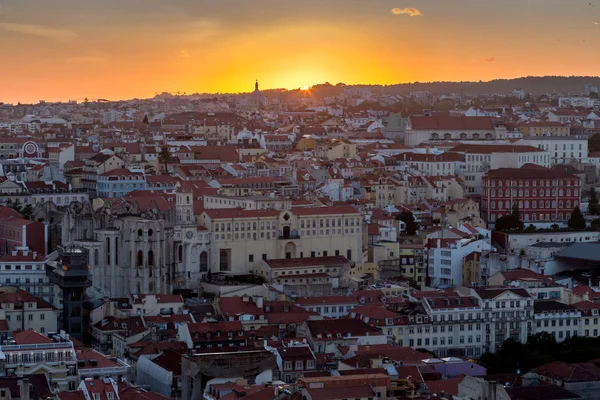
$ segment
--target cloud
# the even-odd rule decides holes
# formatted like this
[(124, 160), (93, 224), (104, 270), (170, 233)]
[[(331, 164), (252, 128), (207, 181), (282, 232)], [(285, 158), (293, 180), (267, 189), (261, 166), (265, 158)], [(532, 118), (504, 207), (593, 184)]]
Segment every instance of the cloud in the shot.
[(191, 58), (190, 57), (189, 53), (187, 51), (183, 50), (181, 50), (179, 54), (180, 56), (180, 58), (187, 59)]
[(492, 63), (496, 61), (497, 60), (493, 57), (492, 57), (485, 59), (485, 62), (490, 63)]
[(29, 24), (11, 23), (0, 22), (0, 29), (25, 35), (44, 38), (64, 43), (74, 43), (78, 38), (77, 34), (70, 30), (65, 29), (51, 28), (38, 25)]
[(401, 15), (406, 14), (410, 16), (411, 17), (419, 16), (423, 16), (423, 15), (420, 10), (419, 10), (415, 8), (392, 8), (392, 13), (396, 15)]

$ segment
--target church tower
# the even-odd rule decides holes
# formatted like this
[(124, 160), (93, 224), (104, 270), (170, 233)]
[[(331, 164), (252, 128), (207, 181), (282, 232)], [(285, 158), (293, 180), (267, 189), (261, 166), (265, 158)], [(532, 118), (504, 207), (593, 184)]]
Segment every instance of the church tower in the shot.
[(186, 192), (177, 192), (176, 197), (176, 202), (177, 224), (184, 225), (191, 224), (195, 224), (193, 209), (193, 197), (192, 193)]
[(259, 92), (259, 84), (257, 79), (255, 82), (255, 92)]

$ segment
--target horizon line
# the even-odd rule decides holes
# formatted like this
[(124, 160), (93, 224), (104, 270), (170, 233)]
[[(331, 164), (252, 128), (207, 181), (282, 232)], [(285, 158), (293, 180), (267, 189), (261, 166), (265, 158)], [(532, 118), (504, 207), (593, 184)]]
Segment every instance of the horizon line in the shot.
[[(484, 84), (499, 81), (507, 81), (523, 79), (530, 79), (553, 78), (576, 79), (588, 78), (589, 79), (600, 79), (600, 75), (530, 75), (510, 78), (496, 78), (488, 80), (470, 81), (458, 81), (448, 80), (401, 82), (389, 84), (365, 83), (352, 83), (348, 84), (341, 82), (333, 84), (327, 81), (311, 85), (308, 85), (309, 90), (317, 86), (323, 86), (328, 84), (334, 87), (341, 84), (345, 86), (358, 87), (387, 87), (407, 85), (450, 84)], [(97, 97), (82, 99), (50, 100), (41, 99), (34, 103), (17, 101), (16, 103), (0, 101), (0, 105), (36, 105), (42, 102), (51, 103), (68, 103), (74, 101), (81, 104), (87, 99), (91, 102), (105, 101), (110, 103), (117, 102), (124, 102), (138, 100), (149, 100), (161, 95), (167, 94), (175, 96), (192, 96), (196, 95), (205, 96), (209, 95), (222, 96), (237, 96), (252, 93), (252, 91), (242, 92), (190, 92), (192, 93), (178, 91), (172, 92), (163, 91), (151, 97), (133, 97), (125, 99), (119, 99), (115, 100)], [(270, 88), (259, 90), (262, 92), (276, 91), (289, 92), (300, 91), (303, 89), (299, 88)]]

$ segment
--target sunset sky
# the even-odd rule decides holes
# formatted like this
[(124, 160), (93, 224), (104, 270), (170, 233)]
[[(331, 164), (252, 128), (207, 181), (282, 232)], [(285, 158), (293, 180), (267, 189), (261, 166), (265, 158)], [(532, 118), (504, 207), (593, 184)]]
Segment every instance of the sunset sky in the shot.
[(252, 90), (255, 78), (259, 80), (262, 88), (293, 88), (325, 82), (393, 84), (402, 82), (442, 80), (484, 80), (532, 75), (600, 75), (600, 0), (560, 0), (163, 0), (0, 0), (0, 102), (105, 98), (110, 100), (152, 96), (157, 92), (246, 92)]

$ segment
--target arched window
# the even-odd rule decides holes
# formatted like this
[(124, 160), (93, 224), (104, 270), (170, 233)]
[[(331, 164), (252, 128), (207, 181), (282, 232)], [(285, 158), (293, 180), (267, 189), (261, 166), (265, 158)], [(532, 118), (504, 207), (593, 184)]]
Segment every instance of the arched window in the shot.
[(183, 262), (183, 247), (184, 246), (180, 245), (178, 247), (178, 262), (181, 263)]
[(563, 208), (564, 205), (563, 200), (559, 200), (559, 208)]
[(566, 191), (566, 196), (571, 196), (571, 191), (572, 190), (568, 189)]
[(519, 197), (522, 197), (523, 195), (523, 190), (521, 189), (519, 189)]
[(510, 209), (510, 203), (507, 199), (507, 201), (505, 201), (505, 207), (506, 209)]
[(206, 252), (204, 250), (200, 255), (200, 271), (203, 272), (207, 271), (208, 269), (208, 256)]
[(143, 253), (140, 249), (137, 254), (137, 266), (142, 266), (143, 264)]
[(137, 231), (139, 237), (143, 236), (143, 231), (142, 229), (138, 229), (138, 233)]
[(148, 253), (148, 266), (154, 266), (154, 257), (153, 252), (151, 249)]
[(569, 199), (566, 203), (566, 207), (569, 208), (571, 208), (571, 202)]
[(119, 237), (115, 238), (115, 250), (114, 248), (115, 254), (115, 264), (118, 265), (119, 261)]
[(564, 193), (563, 189), (559, 189), (559, 196), (563, 196), (564, 194)]
[(534, 189), (532, 191), (532, 196), (535, 196), (533, 197), (537, 196), (537, 191), (538, 190)]
[(551, 201), (547, 200), (545, 202), (545, 208), (550, 208), (550, 202)]
[(550, 195), (550, 189), (546, 189), (546, 196), (549, 197)]
[(106, 264), (110, 264), (111, 262), (111, 252), (110, 239), (108, 236), (106, 239)]
[(526, 189), (525, 192), (525, 197), (529, 197), (530, 193), (529, 189)]
[(518, 204), (519, 209), (522, 209), (523, 207), (523, 202), (521, 201), (519, 201)]
[(229, 264), (228, 254), (226, 250), (222, 250), (220, 251), (219, 260), (220, 271), (224, 271), (228, 270)]
[(496, 197), (496, 190), (494, 189), (492, 189), (491, 194), (492, 197)]
[(532, 202), (532, 207), (533, 209), (537, 208), (537, 202), (538, 201), (534, 200)]
[(99, 251), (100, 250), (96, 249), (94, 251), (94, 264), (95, 266), (99, 265)]
[(154, 230), (150, 229), (148, 231), (148, 236), (151, 237), (152, 237), (153, 233), (153, 231)]

